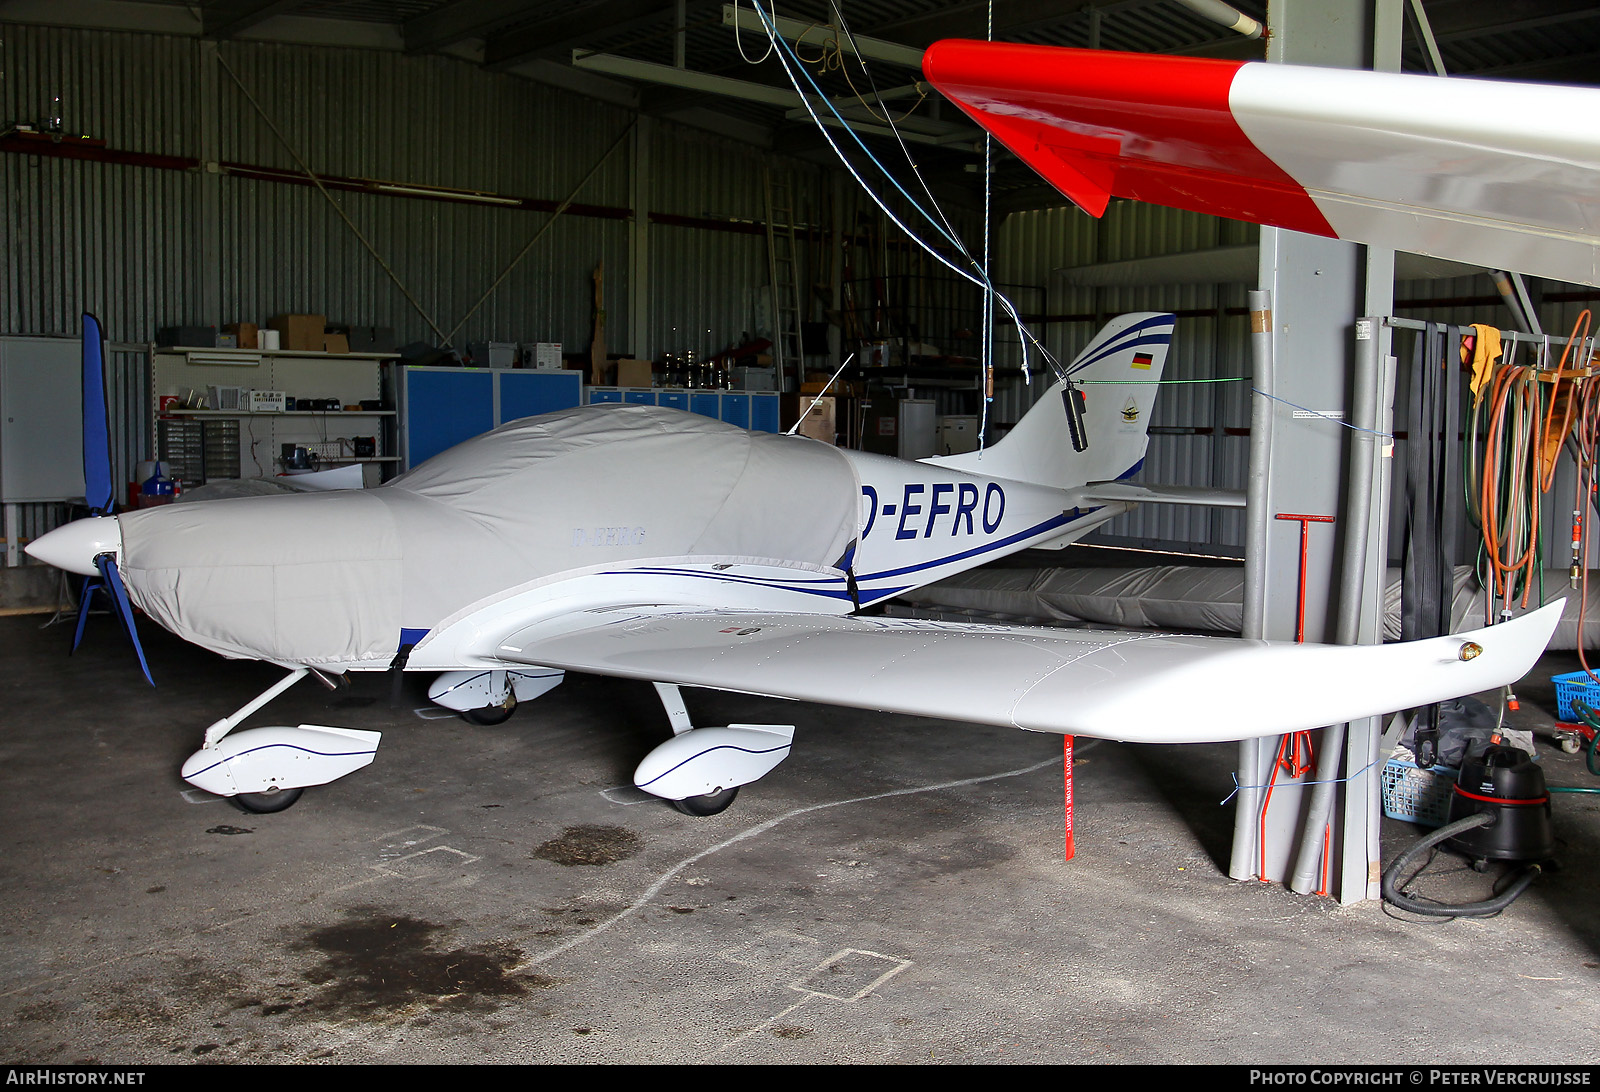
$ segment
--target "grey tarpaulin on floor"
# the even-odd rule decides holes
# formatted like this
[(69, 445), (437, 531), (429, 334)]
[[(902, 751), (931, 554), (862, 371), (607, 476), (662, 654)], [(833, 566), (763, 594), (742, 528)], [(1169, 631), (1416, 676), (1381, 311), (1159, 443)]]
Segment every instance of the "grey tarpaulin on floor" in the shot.
[[(1028, 569), (996, 568), (974, 570), (905, 594), (899, 599), (922, 609), (970, 611), (992, 617), (1057, 622), (1087, 622), (1123, 628), (1146, 628), (1226, 634), (1240, 633), (1242, 610), (1242, 567), (1157, 566), (1133, 569), (1095, 568)], [(1470, 567), (1458, 566), (1454, 574), (1451, 632), (1474, 629), (1486, 624), (1482, 591)], [(1575, 649), (1578, 623), (1578, 594), (1569, 590), (1566, 572), (1545, 573), (1545, 600), (1567, 596), (1567, 606), (1550, 646), (1554, 649)], [(1400, 569), (1389, 569), (1385, 598), (1385, 639), (1400, 639)], [(1600, 641), (1600, 581), (1592, 581), (1585, 621), (1588, 648)], [(1528, 609), (1541, 605), (1536, 593)]]

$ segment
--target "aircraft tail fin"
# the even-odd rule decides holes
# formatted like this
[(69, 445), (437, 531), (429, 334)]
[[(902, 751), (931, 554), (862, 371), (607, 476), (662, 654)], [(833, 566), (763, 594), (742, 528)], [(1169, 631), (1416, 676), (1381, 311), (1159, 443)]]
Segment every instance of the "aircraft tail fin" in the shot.
[(1146, 312), (1121, 315), (1107, 323), (1066, 369), (1070, 383), (1056, 382), (1003, 439), (980, 452), (935, 458), (925, 461), (972, 473), (1067, 489), (1093, 482), (1115, 481), (1128, 478), (1141, 467), (1148, 441), (1148, 427), (1175, 324), (1174, 314)]

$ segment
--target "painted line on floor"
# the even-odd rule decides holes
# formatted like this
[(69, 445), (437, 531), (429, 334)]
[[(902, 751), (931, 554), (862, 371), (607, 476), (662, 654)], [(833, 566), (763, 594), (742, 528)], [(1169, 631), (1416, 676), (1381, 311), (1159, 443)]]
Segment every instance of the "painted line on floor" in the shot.
[(582, 945), (647, 907), (666, 885), (690, 866), (723, 850), (766, 833), (791, 819), (841, 806), (945, 790), (1026, 775), (1061, 762), (1060, 756), (1053, 755), (1047, 759), (1026, 767), (999, 773), (895, 790), (797, 808), (757, 825), (692, 855), (660, 875), (632, 904), (595, 926), (586, 933), (529, 958), (511, 969), (511, 973), (539, 965)]

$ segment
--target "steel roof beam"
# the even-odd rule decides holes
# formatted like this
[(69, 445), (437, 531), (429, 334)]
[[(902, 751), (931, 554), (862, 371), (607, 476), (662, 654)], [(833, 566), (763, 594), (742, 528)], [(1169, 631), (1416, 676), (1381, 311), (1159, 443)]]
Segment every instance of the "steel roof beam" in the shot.
[(202, 9), (203, 27), (203, 36), (212, 39), (226, 39), (231, 38), (277, 15), (290, 13), (304, 5), (307, 0), (225, 0), (225, 2), (208, 5)]
[(571, 50), (595, 39), (598, 34), (612, 35), (626, 33), (656, 24), (669, 27), (676, 8), (671, 0), (599, 0), (575, 11), (490, 37), (485, 44), (484, 65), (491, 70), (500, 70), (530, 59), (562, 57)]
[(414, 54), (436, 51), (470, 38), (478, 38), (536, 12), (538, 8), (525, 0), (459, 0), (443, 7), (413, 17), (402, 23), (406, 52)]

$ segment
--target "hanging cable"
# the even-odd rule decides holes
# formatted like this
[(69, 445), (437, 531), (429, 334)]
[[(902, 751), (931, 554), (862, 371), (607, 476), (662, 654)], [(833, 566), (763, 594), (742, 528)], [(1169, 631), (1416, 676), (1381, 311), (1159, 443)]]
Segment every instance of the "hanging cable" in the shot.
[[(874, 203), (909, 239), (958, 276), (981, 288), (990, 281), (988, 277), (960, 240), (941, 226), (938, 219), (914, 199), (873, 154), (817, 84), (779, 33), (773, 19), (758, 0), (752, 0), (752, 5), (777, 50), (777, 56), (804, 107), (837, 157)], [(815, 96), (844, 128), (858, 147), (914, 209), (924, 217), (977, 271), (976, 275), (960, 268), (914, 233), (862, 177), (837, 144), (816, 111), (813, 100), (800, 85), (800, 76), (804, 76)], [(1032, 344), (1050, 365), (1059, 379), (1066, 379), (1065, 369), (1025, 325), (1017, 308), (1004, 294), (997, 291), (995, 297), (1010, 316), (1024, 342), (1022, 346), (1024, 376), (1028, 373), (1028, 343)]]
[[(982, 328), (983, 343), (981, 347), (982, 387), (980, 394), (981, 416), (979, 434), (980, 448), (987, 431), (989, 411), (993, 398), (994, 361), (993, 356), (993, 288), (990, 247), (993, 156), (992, 149), (992, 134), (985, 130), (983, 168), (983, 268), (985, 283)], [(993, 42), (993, 0), (988, 0), (986, 32), (988, 42)]]

